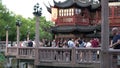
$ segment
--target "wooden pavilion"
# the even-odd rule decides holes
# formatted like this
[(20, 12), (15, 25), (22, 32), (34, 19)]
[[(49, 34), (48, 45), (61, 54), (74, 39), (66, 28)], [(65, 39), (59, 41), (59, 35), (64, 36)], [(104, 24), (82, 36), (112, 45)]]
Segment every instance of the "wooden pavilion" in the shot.
[[(55, 23), (55, 26), (51, 29), (52, 33), (56, 34), (55, 35), (55, 38), (68, 38), (85, 37), (100, 37), (101, 31), (100, 26), (101, 28), (101, 1), (99, 0), (67, 0), (63, 2), (57, 2), (54, 0), (53, 0), (54, 4), (54, 6), (49, 5), (51, 6), (50, 7), (46, 6), (47, 10), (52, 14), (52, 21), (56, 22)], [(109, 12), (110, 12), (109, 16), (110, 28), (115, 27), (119, 27), (120, 25), (119, 20), (120, 22), (120, 11), (119, 13), (120, 7), (119, 2), (115, 0), (109, 0)]]

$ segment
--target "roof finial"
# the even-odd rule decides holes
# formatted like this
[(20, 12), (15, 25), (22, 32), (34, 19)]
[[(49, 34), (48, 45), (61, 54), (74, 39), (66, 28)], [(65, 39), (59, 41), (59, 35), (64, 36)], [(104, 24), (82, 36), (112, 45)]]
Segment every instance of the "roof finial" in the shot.
[(44, 2), (45, 7), (46, 7), (48, 12), (51, 13), (51, 8), (52, 6), (50, 4), (49, 8)]

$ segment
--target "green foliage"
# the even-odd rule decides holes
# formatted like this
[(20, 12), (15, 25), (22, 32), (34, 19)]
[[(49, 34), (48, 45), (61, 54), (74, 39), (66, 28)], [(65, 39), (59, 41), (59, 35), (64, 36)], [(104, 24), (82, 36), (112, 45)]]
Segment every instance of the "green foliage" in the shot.
[(5, 57), (1, 52), (0, 54), (0, 62), (4, 62), (5, 61)]
[[(33, 18), (29, 18), (27, 19), (21, 16), (22, 15), (17, 15), (10, 11), (3, 5), (2, 6), (2, 2), (0, 2), (0, 30), (1, 28), (0, 35), (0, 40), (1, 40), (5, 41), (6, 37), (5, 39), (6, 35), (5, 26), (8, 25), (9, 25), (10, 29), (9, 30), (9, 41), (16, 41), (16, 35), (17, 37), (16, 32), (17, 32), (16, 29), (17, 31), (16, 26), (16, 20), (19, 19), (21, 19), (19, 20), (23, 23), (22, 24), (20, 27), (20, 40), (22, 40), (26, 39), (28, 31), (30, 32), (30, 39), (34, 39), (35, 35), (35, 25), (36, 21), (35, 17)], [(49, 21), (46, 21), (45, 17), (40, 17), (40, 30), (39, 28), (40, 32), (40, 39), (46, 38), (47, 39), (52, 39), (52, 34), (50, 33), (50, 29), (52, 25), (53, 27), (53, 23)]]
[(2, 53), (0, 53), (0, 68), (4, 68), (5, 58), (4, 54)]
[[(49, 21), (46, 21), (45, 17), (40, 17), (40, 28), (39, 26), (40, 34), (40, 39), (46, 38), (47, 39), (51, 40), (52, 39), (52, 35), (50, 31), (50, 30), (53, 25), (53, 23)], [(30, 28), (30, 33), (32, 38), (31, 38), (32, 40), (35, 36), (35, 25), (36, 21), (35, 17), (32, 19), (29, 18), (29, 22), (31, 22), (31, 24), (29, 25), (31, 29)]]

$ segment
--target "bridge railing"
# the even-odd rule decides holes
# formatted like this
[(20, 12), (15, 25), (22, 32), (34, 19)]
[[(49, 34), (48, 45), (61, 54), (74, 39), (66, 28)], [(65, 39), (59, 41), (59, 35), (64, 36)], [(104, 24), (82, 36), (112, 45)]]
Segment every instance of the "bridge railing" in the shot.
[(5, 47), (7, 46), (4, 45), (0, 45), (0, 52), (4, 52), (5, 51)]
[[(46, 47), (42, 47), (38, 48), (38, 55), (35, 55), (35, 52), (36, 48), (30, 47), (7, 47), (7, 55), (14, 56), (18, 57), (16, 58), (25, 59), (35, 59), (40, 61), (38, 62), (60, 62), (71, 63), (75, 62), (73, 63), (86, 63), (99, 62), (100, 60), (99, 56), (100, 54), (100, 48), (58, 48)], [(38, 56), (38, 58), (35, 58), (35, 56)]]
[[(6, 56), (16, 56), (16, 58), (21, 59), (32, 59), (37, 60), (38, 63), (46, 62), (49, 63), (49, 62), (56, 63), (66, 63), (70, 64), (68, 63), (72, 64), (87, 63), (100, 63), (100, 59), (101, 49), (99, 48), (60, 48), (44, 47), (35, 48), (33, 47), (7, 47), (6, 54)], [(120, 65), (120, 50), (118, 49), (109, 49), (110, 61), (111, 67), (116, 68), (117, 68), (118, 65)], [(36, 55), (36, 50), (38, 51)], [(37, 55), (37, 59), (36, 57)]]
[(91, 63), (95, 62), (96, 63), (100, 63), (100, 56), (99, 58), (100, 52), (100, 48), (39, 48), (38, 53), (38, 61), (39, 63), (44, 62), (55, 62), (70, 63)]
[(110, 61), (111, 68), (120, 68), (120, 49), (109, 49)]
[(27, 47), (19, 47), (18, 49), (18, 53), (17, 58), (22, 59), (34, 59), (35, 57), (35, 48)]
[[(0, 52), (5, 52), (6, 46), (6, 41), (0, 41)], [(11, 43), (9, 40), (8, 42), (9, 46)]]
[(100, 63), (100, 55), (101, 51), (100, 48), (76, 48), (76, 57), (75, 55), (76, 59), (76, 62), (79, 63), (95, 63), (93, 62), (97, 63)]
[(18, 48), (16, 47), (7, 47), (6, 52), (5, 51), (6, 56), (16, 56), (18, 54), (17, 51)]
[(71, 60), (71, 55), (72, 49), (70, 48), (39, 48), (38, 53), (38, 58), (39, 62), (70, 62)]

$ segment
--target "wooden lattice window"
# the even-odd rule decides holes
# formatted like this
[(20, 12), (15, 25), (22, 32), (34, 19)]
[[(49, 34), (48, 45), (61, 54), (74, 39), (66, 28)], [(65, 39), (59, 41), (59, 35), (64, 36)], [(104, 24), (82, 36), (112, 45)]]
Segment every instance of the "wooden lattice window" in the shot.
[(62, 16), (62, 11), (63, 10), (59, 9), (59, 16)]
[(120, 16), (120, 6), (116, 6), (114, 10), (114, 15), (116, 16)]
[(62, 8), (61, 10), (61, 14), (63, 15), (60, 16), (64, 16), (64, 12)]
[(67, 9), (64, 9), (64, 16), (67, 16)]
[(113, 16), (112, 15), (112, 7), (109, 7), (109, 17)]

